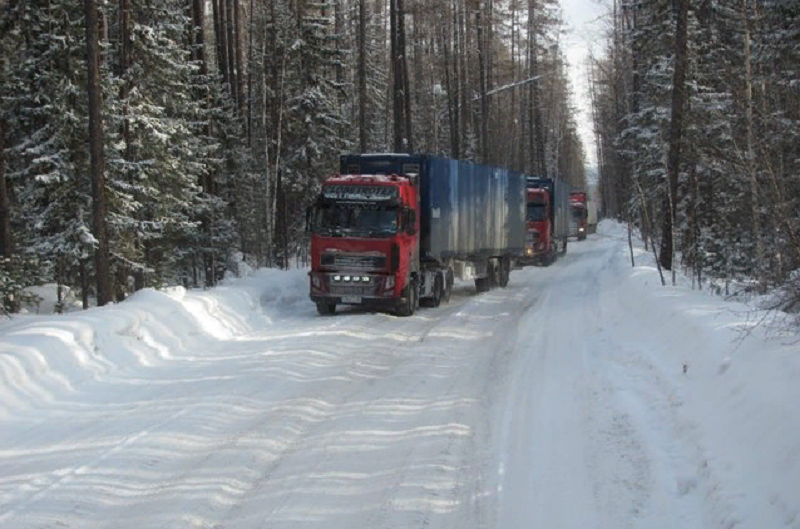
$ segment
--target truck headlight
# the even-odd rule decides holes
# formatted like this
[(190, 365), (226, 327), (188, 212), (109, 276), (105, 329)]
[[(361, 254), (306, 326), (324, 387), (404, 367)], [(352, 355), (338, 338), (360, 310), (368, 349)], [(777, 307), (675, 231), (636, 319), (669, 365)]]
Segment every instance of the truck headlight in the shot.
[(527, 255), (529, 255), (529, 256), (533, 254), (533, 248), (527, 248)]
[(343, 279), (346, 283), (347, 282), (351, 280), (351, 276), (347, 275), (343, 277)]
[(579, 229), (580, 232), (582, 232), (585, 230), (583, 229), (585, 228), (581, 227)]

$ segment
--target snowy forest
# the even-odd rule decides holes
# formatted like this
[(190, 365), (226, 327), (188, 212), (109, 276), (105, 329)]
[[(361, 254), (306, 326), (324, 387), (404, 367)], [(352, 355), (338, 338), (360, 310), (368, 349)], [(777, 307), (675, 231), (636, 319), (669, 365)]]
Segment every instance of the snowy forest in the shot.
[(710, 279), (727, 295), (736, 295), (730, 283), (744, 284), (751, 293), (778, 292), (774, 308), (800, 307), (800, 91), (800, 3), (784, 0), (644, 0), (637, 3), (613, 0), (603, 52), (592, 59), (589, 72), (601, 194), (606, 213), (641, 229), (663, 269), (692, 274), (700, 288)]
[(578, 136), (561, 39), (564, 27), (558, 3), (526, 0), (37, 0), (0, 0), (0, 251), (4, 257), (0, 279), (5, 311), (16, 312), (28, 286), (61, 284), (82, 299), (84, 307), (122, 300), (137, 289), (171, 285), (210, 286), (242, 266), (287, 268), (305, 257), (304, 212), (324, 179), (337, 171), (339, 155), (348, 152), (427, 152), (540, 174), (559, 175), (581, 186), (585, 180), (585, 152)]

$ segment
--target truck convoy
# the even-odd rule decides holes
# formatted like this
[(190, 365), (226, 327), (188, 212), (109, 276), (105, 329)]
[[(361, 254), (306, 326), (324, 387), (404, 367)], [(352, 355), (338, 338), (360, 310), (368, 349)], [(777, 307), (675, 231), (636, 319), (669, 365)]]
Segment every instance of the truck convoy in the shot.
[(570, 207), (571, 213), (570, 232), (570, 236), (575, 237), (579, 240), (586, 239), (588, 228), (588, 206), (587, 193), (583, 191), (574, 191), (570, 193)]
[(334, 314), (338, 305), (353, 305), (392, 310), (403, 316), (413, 315), (420, 303), (435, 307), (449, 300), (455, 279), (473, 279), (479, 292), (507, 285), (510, 273), (525, 252), (525, 177), (517, 172), (428, 155), (386, 154), (342, 155), (340, 162), (340, 174), (327, 180), (308, 214), (308, 225), (311, 235), (310, 295), (321, 315)]
[(557, 259), (558, 255), (566, 253), (569, 230), (569, 186), (565, 181), (539, 177), (526, 177), (526, 195), (527, 199), (526, 214), (526, 245), (525, 256), (522, 263), (526, 265), (536, 264), (548, 266)]

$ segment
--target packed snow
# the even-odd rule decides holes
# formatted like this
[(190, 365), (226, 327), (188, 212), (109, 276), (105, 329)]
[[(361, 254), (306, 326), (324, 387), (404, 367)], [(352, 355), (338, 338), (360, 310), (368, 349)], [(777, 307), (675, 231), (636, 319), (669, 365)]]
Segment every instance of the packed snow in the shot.
[(769, 337), (751, 325), (761, 314), (686, 285), (662, 288), (650, 254), (637, 244), (631, 268), (625, 228), (604, 220), (597, 235), (569, 244), (568, 254), (552, 266), (514, 271), (508, 288), (477, 295), (469, 284), (459, 285), (450, 304), (405, 318), (346, 309), (332, 318), (318, 317), (309, 297), (306, 271), (259, 271), (209, 291), (145, 290), (118, 305), (58, 316), (22, 315), (0, 325), (0, 527), (148, 528), (429, 527), (452, 528), (800, 528), (800, 346), (790, 338)]

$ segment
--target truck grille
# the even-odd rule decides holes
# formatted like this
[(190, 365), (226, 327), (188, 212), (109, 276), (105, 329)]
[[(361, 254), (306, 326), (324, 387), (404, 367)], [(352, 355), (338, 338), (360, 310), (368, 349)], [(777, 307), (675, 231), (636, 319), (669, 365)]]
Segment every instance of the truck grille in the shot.
[(372, 256), (344, 255), (327, 253), (322, 255), (320, 263), (324, 266), (333, 266), (341, 268), (358, 269), (383, 269), (386, 265), (386, 256)]
[(374, 284), (362, 285), (332, 285), (330, 289), (331, 293), (332, 294), (340, 296), (375, 296), (380, 283), (376, 282)]
[(538, 242), (539, 238), (539, 233), (537, 232), (527, 232), (526, 235), (526, 241), (530, 244), (535, 244)]

